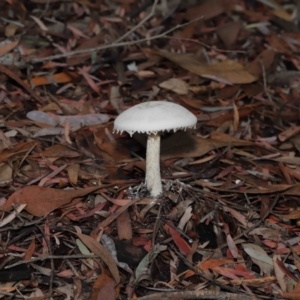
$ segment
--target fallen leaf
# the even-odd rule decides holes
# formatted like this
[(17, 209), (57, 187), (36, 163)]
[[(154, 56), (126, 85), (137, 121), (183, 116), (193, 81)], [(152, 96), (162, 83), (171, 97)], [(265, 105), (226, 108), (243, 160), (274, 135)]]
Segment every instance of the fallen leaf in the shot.
[(119, 240), (125, 239), (130, 240), (128, 239), (132, 239), (133, 234), (132, 232), (132, 228), (130, 216), (128, 209), (121, 214), (119, 216), (117, 219), (117, 228)]
[(283, 142), (298, 134), (300, 131), (300, 126), (293, 126), (291, 127), (286, 130), (282, 132), (278, 135), (278, 139), (282, 142)]
[(24, 260), (28, 260), (32, 258), (33, 253), (34, 254), (36, 246), (35, 239), (34, 235), (32, 239), (32, 240), (23, 258)]
[(0, 227), (2, 227), (8, 224), (15, 219), (18, 215), (26, 206), (26, 204), (21, 204), (23, 205), (20, 205), (13, 211), (7, 216), (0, 221)]
[(115, 284), (118, 285), (120, 281), (120, 278), (118, 269), (116, 264), (110, 253), (105, 247), (90, 236), (79, 233), (75, 233), (81, 240), (94, 254), (98, 256), (102, 259), (109, 269), (115, 281)]
[(208, 269), (212, 269), (219, 266), (226, 264), (230, 264), (234, 263), (234, 260), (226, 259), (208, 259), (208, 260), (201, 262), (201, 269), (204, 270)]
[(248, 141), (240, 140), (234, 138), (228, 135), (220, 135), (216, 138), (209, 139), (205, 139), (198, 137), (194, 136), (188, 132), (178, 131), (167, 138), (162, 140), (161, 145), (161, 155), (162, 159), (166, 159), (178, 157), (184, 158), (187, 157), (199, 157), (204, 155), (213, 150), (214, 150), (231, 145), (232, 146), (240, 146), (253, 145), (253, 143)]
[[(96, 230), (100, 228), (105, 228), (107, 226), (112, 222), (121, 214), (129, 208), (127, 207), (129, 207), (134, 204), (141, 200), (141, 199), (137, 198), (139, 199), (132, 200), (125, 205), (126, 206), (121, 207), (111, 215), (98, 224), (98, 225), (96, 229), (94, 229), (95, 232), (99, 230)], [(124, 201), (126, 201), (125, 199)]]
[(109, 276), (104, 273), (106, 272), (102, 272), (98, 277), (94, 283), (92, 293), (91, 300), (99, 300), (103, 299), (108, 300), (115, 300), (116, 298), (115, 281)]
[[(176, 244), (180, 251), (183, 255), (187, 255), (191, 252), (191, 248), (189, 244), (183, 239), (178, 231), (171, 226), (170, 227), (167, 223), (165, 226), (166, 230), (170, 233), (175, 244)], [(170, 220), (169, 222), (171, 222)], [(173, 225), (173, 222), (172, 223)]]
[[(253, 82), (257, 80), (257, 78), (251, 74), (239, 63), (228, 59), (221, 62), (209, 65), (201, 62), (196, 58), (194, 54), (178, 54), (169, 52), (165, 50), (158, 50), (153, 53), (158, 54), (171, 61), (177, 64), (183, 68), (195, 74), (206, 78), (210, 78), (214, 77), (215, 80), (226, 83), (227, 82), (231, 84), (244, 84)], [(217, 79), (220, 78), (220, 80)]]
[(68, 204), (74, 204), (80, 200), (83, 197), (99, 189), (100, 186), (76, 190), (63, 190), (45, 187), (33, 186), (28, 186), (19, 189), (11, 195), (3, 206), (0, 206), (0, 211), (8, 211), (12, 209), (14, 205), (23, 204), (27, 204), (25, 210), (35, 216), (40, 217), (44, 216), (48, 214), (58, 208)]
[(18, 76), (13, 72), (7, 68), (3, 65), (0, 65), (0, 72), (11, 78), (23, 87), (28, 93), (30, 95), (39, 103), (43, 104), (44, 101), (42, 97), (41, 97), (37, 94), (34, 91), (30, 86), (26, 84), (21, 80), (19, 76)]
[[(67, 83), (73, 81), (77, 78), (78, 78), (78, 73), (74, 72), (60, 72), (62, 73), (50, 74), (42, 76), (38, 76), (34, 77), (30, 80), (30, 83), (37, 87), (38, 86), (48, 85), (52, 84), (56, 84)], [(23, 82), (27, 85), (29, 85), (29, 81), (27, 80), (26, 80)]]
[(272, 258), (268, 256), (268, 255), (260, 246), (253, 244), (247, 243), (243, 243), (242, 245), (245, 252), (250, 256), (254, 263), (258, 265), (263, 273), (264, 273), (270, 276), (274, 269), (273, 264)]
[(149, 275), (150, 271), (148, 267), (150, 263), (152, 263), (159, 254), (161, 252), (166, 250), (168, 246), (164, 245), (155, 245), (153, 251), (149, 251), (149, 253), (143, 257), (143, 258), (140, 262), (135, 271), (135, 275), (136, 279), (140, 279), (142, 277), (140, 276)]
[(237, 258), (238, 256), (238, 250), (234, 241), (230, 234), (229, 233), (226, 237), (228, 247), (231, 253), (232, 257)]
[(284, 279), (285, 275), (283, 271), (281, 269), (278, 264), (278, 261), (282, 261), (281, 260), (280, 256), (275, 254), (273, 257), (274, 269), (275, 275), (281, 288), (283, 292), (286, 292), (286, 283)]
[(208, 20), (221, 14), (226, 11), (231, 9), (233, 2), (234, 1), (215, 0), (212, 0), (208, 1), (203, 1), (205, 2), (197, 6), (193, 6), (187, 10), (186, 14), (186, 18), (189, 20), (193, 20), (195, 19), (200, 17), (198, 16), (203, 16), (204, 20)]
[(271, 66), (273, 62), (275, 57), (275, 53), (273, 50), (269, 49), (266, 49), (260, 53), (246, 68), (249, 73), (256, 77), (262, 76), (265, 71)]
[(70, 157), (68, 158), (74, 157), (78, 157), (82, 155), (82, 154), (76, 151), (72, 150), (72, 148), (64, 145), (57, 144), (57, 145), (52, 146), (39, 153), (34, 154), (30, 157)]
[[(101, 31), (99, 34), (95, 35), (95, 36), (83, 41), (78, 47), (73, 50), (80, 50), (92, 48), (97, 47), (102, 41), (103, 43), (104, 33)], [(87, 52), (89, 53), (83, 53), (71, 56), (72, 57), (68, 57), (66, 61), (68, 66), (72, 66), (77, 65), (83, 62), (87, 59), (91, 57), (91, 53)]]
[(0, 57), (4, 55), (12, 50), (19, 44), (19, 40), (14, 40), (16, 41), (10, 42), (3, 44), (3, 41), (2, 44), (0, 47)]
[(75, 163), (74, 163), (70, 165), (69, 165), (67, 169), (68, 174), (70, 182), (73, 186), (75, 186), (77, 185), (78, 177), (80, 169), (80, 165)]
[(225, 45), (227, 49), (231, 49), (234, 44), (235, 43), (238, 36), (238, 34), (241, 28), (242, 22), (240, 21), (232, 21), (234, 22), (229, 22), (224, 25), (220, 26), (217, 30), (217, 34), (218, 34)]
[(178, 94), (183, 95), (187, 94), (189, 89), (188, 88), (188, 84), (184, 81), (180, 79), (176, 78), (173, 78), (169, 79), (160, 83), (159, 86), (160, 87), (165, 89), (170, 90)]

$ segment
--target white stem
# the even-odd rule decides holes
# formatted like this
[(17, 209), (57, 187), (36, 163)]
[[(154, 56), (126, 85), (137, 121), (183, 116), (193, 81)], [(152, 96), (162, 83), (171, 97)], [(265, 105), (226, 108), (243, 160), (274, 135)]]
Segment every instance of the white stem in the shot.
[(155, 197), (159, 196), (162, 192), (162, 186), (160, 172), (160, 135), (158, 134), (150, 134), (148, 137), (147, 142), (146, 165), (146, 179), (145, 177), (147, 187), (151, 194), (151, 196)]

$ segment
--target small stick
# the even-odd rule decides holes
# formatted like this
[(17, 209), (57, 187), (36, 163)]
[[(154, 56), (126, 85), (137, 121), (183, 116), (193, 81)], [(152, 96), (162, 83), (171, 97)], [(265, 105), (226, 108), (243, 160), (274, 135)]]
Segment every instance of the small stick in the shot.
[(8, 269), (14, 267), (18, 265), (24, 264), (28, 264), (33, 263), (38, 261), (42, 261), (50, 259), (59, 259), (64, 260), (77, 259), (94, 258), (98, 258), (98, 256), (94, 255), (57, 255), (59, 256), (53, 255), (49, 255), (45, 257), (35, 257), (28, 260), (24, 260), (16, 262), (13, 264), (5, 266), (4, 270), (5, 269)]
[(68, 57), (79, 54), (87, 53), (95, 51), (104, 50), (112, 48), (116, 48), (118, 47), (134, 45), (139, 43), (146, 42), (157, 39), (166, 37), (166, 35), (176, 30), (186, 26), (203, 18), (204, 17), (200, 17), (198, 18), (193, 20), (176, 26), (160, 34), (154, 36), (141, 39), (134, 41), (133, 41), (114, 43), (107, 45), (98, 46), (98, 47), (84, 49), (76, 50), (61, 54), (49, 56), (41, 58), (33, 58), (28, 60), (29, 63), (38, 63), (46, 61), (58, 59)]

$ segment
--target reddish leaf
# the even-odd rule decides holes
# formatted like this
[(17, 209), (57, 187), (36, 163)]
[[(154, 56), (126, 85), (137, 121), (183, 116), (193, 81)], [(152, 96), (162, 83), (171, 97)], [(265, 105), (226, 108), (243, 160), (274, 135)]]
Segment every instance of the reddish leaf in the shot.
[(25, 254), (23, 259), (26, 260), (32, 259), (31, 258), (32, 256), (35, 251), (36, 244), (35, 243), (35, 239), (34, 236)]
[(95, 282), (93, 286), (93, 290), (91, 300), (105, 299), (106, 300), (114, 300), (116, 299), (115, 282), (112, 278), (108, 276), (104, 273), (101, 273)]
[(25, 209), (30, 213), (35, 216), (39, 217), (44, 216), (48, 214), (58, 208), (68, 204), (75, 204), (81, 200), (79, 199), (99, 189), (101, 187), (91, 187), (83, 189), (77, 190), (61, 190), (52, 188), (35, 186), (28, 186), (18, 190), (11, 195), (3, 206), (0, 207), (0, 210), (4, 211), (8, 211), (12, 209), (13, 205), (18, 204), (27, 204)]
[(229, 264), (234, 262), (233, 260), (227, 259), (211, 259), (201, 262), (201, 269), (205, 270), (208, 269), (212, 269), (219, 266), (226, 264)]
[(115, 281), (116, 286), (120, 281), (120, 277), (118, 269), (116, 264), (110, 253), (105, 247), (90, 236), (78, 233), (73, 233), (75, 234), (79, 237), (84, 244), (96, 255), (100, 257), (108, 267)]
[(238, 256), (238, 250), (233, 239), (232, 238), (230, 234), (228, 234), (226, 238), (227, 240), (227, 244), (231, 253), (234, 258), (237, 258)]
[(222, 275), (231, 279), (238, 279), (238, 278), (235, 274), (235, 270), (233, 269), (219, 267), (215, 267), (214, 269), (213, 267), (213, 271), (214, 271), (220, 274), (221, 275)]
[(177, 230), (170, 226), (166, 224), (165, 228), (169, 231), (175, 244), (176, 244), (182, 254), (187, 255), (191, 252), (191, 248), (188, 244), (180, 235)]

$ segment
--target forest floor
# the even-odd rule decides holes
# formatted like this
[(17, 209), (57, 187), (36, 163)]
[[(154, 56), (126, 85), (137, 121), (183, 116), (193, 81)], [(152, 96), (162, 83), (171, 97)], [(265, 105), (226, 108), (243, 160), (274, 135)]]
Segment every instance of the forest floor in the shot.
[[(300, 19), (300, 1), (260, 0), (159, 1), (117, 0), (106, 1), (96, 0), (59, 1), (55, 0), (2, 0), (0, 4), (0, 193), (0, 299), (137, 299), (141, 300), (170, 299), (229, 299), (233, 300), (276, 299), (300, 300)], [(162, 134), (160, 159), (163, 195), (152, 198), (144, 185), (146, 142), (145, 134), (114, 133), (114, 120), (123, 111), (141, 102), (166, 100), (183, 106), (196, 116), (198, 121), (195, 128)]]

